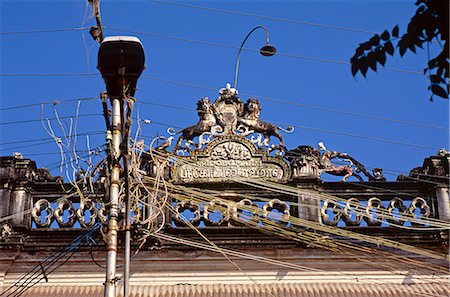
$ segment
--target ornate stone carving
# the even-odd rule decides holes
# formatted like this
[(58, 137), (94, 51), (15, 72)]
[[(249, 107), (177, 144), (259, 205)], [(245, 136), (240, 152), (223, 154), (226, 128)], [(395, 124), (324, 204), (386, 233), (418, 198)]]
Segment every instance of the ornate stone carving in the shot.
[(182, 141), (185, 140), (189, 141), (190, 140), (197, 136), (200, 136), (202, 133), (210, 131), (212, 127), (216, 124), (216, 117), (214, 114), (213, 108), (209, 99), (210, 98), (201, 98), (197, 104), (197, 110), (199, 118), (199, 122), (195, 125), (185, 128), (179, 131), (174, 134), (183, 133), (178, 139), (174, 149), (176, 152), (181, 146)]
[(402, 225), (404, 224), (404, 220), (399, 220), (398, 216), (404, 216), (408, 215), (408, 209), (404, 204), (403, 200), (401, 198), (395, 197), (390, 201), (388, 208), (387, 209), (387, 210), (390, 215), (390, 217), (386, 217), (386, 219), (389, 223), (398, 225)]
[[(424, 199), (420, 197), (415, 197), (411, 202), (409, 209), (408, 209), (411, 216), (415, 219), (419, 219), (417, 214), (416, 213), (416, 209), (419, 209), (421, 215), (420, 220), (426, 220), (430, 215), (430, 207)], [(411, 224), (414, 226), (417, 226), (424, 225), (411, 220)]]
[[(351, 176), (356, 177), (359, 181), (363, 181), (362, 177), (358, 173), (362, 172), (367, 177), (369, 181), (381, 181), (385, 180), (382, 173), (382, 169), (376, 167), (373, 171), (373, 175), (368, 172), (362, 164), (352, 157), (345, 153), (341, 153), (334, 151), (330, 151), (326, 149), (323, 143), (319, 143), (319, 149), (316, 149), (310, 146), (300, 146), (294, 149), (287, 151), (285, 157), (290, 162), (293, 178), (318, 178), (323, 173), (339, 176), (343, 176), (342, 181), (346, 181)], [(349, 165), (335, 165), (332, 161), (332, 159), (341, 159), (347, 161)]]
[(210, 182), (233, 181), (233, 179), (246, 178), (261, 178), (281, 182), (287, 181), (290, 175), (288, 165), (282, 158), (269, 156), (267, 152), (261, 150), (257, 150), (253, 144), (248, 140), (239, 136), (229, 135), (225, 135), (216, 138), (205, 147), (203, 151), (196, 151), (190, 157), (177, 159), (172, 168), (172, 177), (174, 182), (183, 183), (201, 183)]
[[(190, 200), (185, 200), (181, 202), (176, 204), (174, 208), (174, 222), (176, 226), (182, 226), (186, 225), (186, 219), (188, 219), (191, 224), (197, 227), (200, 222), (201, 217), (200, 208), (198, 204)], [(193, 218), (186, 218), (182, 213), (186, 210), (190, 210), (193, 214)]]
[[(95, 223), (99, 221), (103, 223), (106, 222), (105, 208), (103, 203), (96, 203), (89, 199), (82, 201), (77, 209), (74, 206), (73, 202), (67, 199), (57, 200), (58, 202), (55, 208), (52, 207), (52, 203), (45, 199), (39, 199), (35, 204), (31, 212), (32, 218), (38, 228), (49, 228), (54, 220), (56, 220), (60, 228), (73, 227), (77, 221), (82, 228), (88, 227), (92, 227)], [(89, 218), (87, 221), (85, 215), (88, 209), (90, 213)], [(46, 212), (45, 218), (41, 218), (42, 212)]]
[[(325, 200), (321, 209), (321, 214), (323, 223), (327, 225), (336, 226), (339, 222), (341, 219), (342, 211), (338, 204), (334, 202), (329, 200)], [(332, 217), (330, 220), (330, 215), (327, 213), (330, 208), (332, 212)]]
[[(244, 224), (257, 225), (260, 219), (258, 213), (258, 209), (257, 205), (253, 203), (250, 199), (242, 199), (242, 200), (234, 204), (232, 208), (232, 216), (234, 225), (242, 225)], [(244, 211), (247, 212), (248, 213), (244, 213)]]
[(0, 226), (0, 241), (6, 241), (11, 235), (13, 230), (11, 225), (7, 223), (5, 223)]
[[(72, 227), (77, 217), (76, 212), (72, 204), (72, 202), (66, 199), (63, 199), (59, 201), (58, 206), (55, 210), (54, 213), (54, 218), (55, 216), (57, 222), (60, 227)], [(66, 216), (64, 213), (66, 210), (68, 213)]]
[(260, 113), (261, 107), (259, 101), (255, 98), (250, 98), (247, 102), (244, 107), (244, 112), (241, 118), (239, 118), (239, 122), (246, 126), (248, 129), (257, 133), (262, 133), (264, 136), (266, 141), (268, 142), (271, 136), (276, 136), (279, 140), (279, 146), (284, 148), (284, 141), (282, 135), (278, 131), (278, 127), (269, 123), (260, 120)]
[[(200, 150), (203, 146), (211, 141), (215, 137), (222, 135), (239, 135), (245, 137), (255, 133), (261, 133), (259, 137), (252, 136), (258, 147), (266, 146), (272, 149), (285, 150), (283, 136), (278, 132), (281, 130), (288, 133), (293, 132), (294, 128), (292, 126), (285, 129), (260, 120), (260, 113), (261, 107), (259, 101), (254, 98), (250, 98), (245, 105), (237, 95), (239, 93), (228, 84), (226, 88), (222, 88), (219, 92), (220, 96), (212, 104), (208, 98), (203, 98), (198, 101), (197, 108), (199, 118), (199, 122), (195, 125), (188, 127), (176, 132), (171, 128), (167, 131), (173, 136), (181, 132), (173, 151), (185, 155), (184, 151)], [(269, 145), (270, 137), (275, 136), (279, 141), (279, 145)], [(197, 143), (193, 141), (195, 137), (199, 137)], [(162, 148), (167, 149), (170, 143)]]
[(361, 206), (361, 205), (358, 199), (354, 198), (350, 198), (349, 200), (348, 198), (346, 205), (343, 210), (343, 217), (342, 217), (347, 226), (359, 226), (363, 219), (363, 217), (360, 212)]
[[(378, 197), (373, 197), (368, 199), (365, 206), (356, 198), (349, 198), (344, 206), (331, 200), (324, 200), (321, 209), (322, 222), (325, 224), (335, 226), (342, 220), (346, 226), (360, 226), (363, 219), (369, 226), (381, 226), (384, 222), (394, 226), (402, 226), (408, 221), (414, 226), (424, 226), (428, 223), (426, 219), (430, 216), (430, 208), (425, 199), (418, 197), (411, 200), (409, 209), (401, 198), (395, 197), (388, 201), (388, 207), (383, 206), (383, 202)], [(421, 216), (416, 212), (418, 208)]]
[[(206, 225), (211, 226), (218, 226), (222, 225), (230, 220), (230, 212), (228, 208), (228, 203), (223, 200), (215, 199), (210, 202), (204, 205), (203, 216)], [(221, 219), (217, 221), (216, 221), (210, 216), (216, 211), (221, 214)]]
[[(286, 203), (278, 199), (273, 199), (266, 203), (263, 207), (263, 217), (271, 221), (276, 221), (280, 224), (286, 225), (289, 223), (290, 215), (289, 205)], [(273, 210), (277, 210), (277, 211), (282, 214), (277, 218), (276, 216), (272, 215), (271, 214)], [(263, 224), (266, 225), (267, 223), (263, 221)]]
[[(36, 201), (34, 208), (32, 210), (31, 214), (34, 221), (38, 227), (49, 227), (52, 222), (53, 216), (53, 210), (51, 206), (50, 202), (44, 199), (39, 199), (41, 200)], [(44, 219), (44, 221), (41, 220), (41, 215), (44, 210), (47, 213)]]
[[(95, 206), (94, 202), (90, 201), (92, 200), (88, 200), (80, 203), (80, 207), (76, 210), (76, 214), (81, 227), (92, 227), (96, 222), (98, 216), (98, 212), (99, 212)], [(85, 214), (88, 209), (90, 213), (90, 214), (88, 223), (85, 219)]]

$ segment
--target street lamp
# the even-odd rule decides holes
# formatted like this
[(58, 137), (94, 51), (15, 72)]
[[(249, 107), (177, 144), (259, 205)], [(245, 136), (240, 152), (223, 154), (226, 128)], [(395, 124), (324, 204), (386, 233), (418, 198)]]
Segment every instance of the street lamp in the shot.
[(98, 65), (97, 67), (101, 73), (106, 85), (107, 91), (110, 98), (116, 97), (121, 99), (127, 96), (134, 96), (137, 80), (145, 68), (145, 56), (142, 44), (137, 37), (129, 36), (110, 36), (112, 37), (107, 37), (101, 42), (98, 54)]
[(233, 88), (237, 89), (237, 83), (239, 67), (239, 63), (242, 49), (245, 43), (251, 34), (258, 29), (262, 29), (265, 31), (266, 35), (266, 43), (259, 51), (261, 55), (266, 56), (273, 56), (276, 52), (276, 48), (273, 46), (269, 44), (269, 33), (267, 29), (263, 26), (258, 26), (254, 28), (253, 28), (247, 35), (243, 41), (239, 49), (236, 61), (235, 68), (235, 74)]
[[(122, 155), (124, 157), (125, 189), (126, 216), (125, 221), (125, 250), (124, 281), (124, 296), (128, 297), (129, 289), (130, 232), (130, 205), (128, 185), (128, 139), (129, 131), (127, 125), (132, 123), (128, 118), (126, 123), (122, 123), (123, 114), (122, 114), (124, 99), (127, 99), (127, 108), (131, 118), (132, 98), (136, 90), (137, 80), (145, 68), (145, 56), (143, 47), (138, 37), (126, 36), (113, 36), (105, 38), (101, 43), (98, 54), (98, 68), (105, 82), (108, 95), (111, 101), (112, 109), (112, 125), (106, 128), (111, 129), (112, 138), (110, 143), (110, 165), (109, 200), (107, 238), (106, 242), (107, 248), (106, 279), (104, 297), (116, 297), (116, 270), (118, 223), (118, 214), (121, 170), (120, 161)], [(127, 143), (125, 147), (121, 146), (123, 142)], [(122, 136), (122, 130), (126, 131)]]

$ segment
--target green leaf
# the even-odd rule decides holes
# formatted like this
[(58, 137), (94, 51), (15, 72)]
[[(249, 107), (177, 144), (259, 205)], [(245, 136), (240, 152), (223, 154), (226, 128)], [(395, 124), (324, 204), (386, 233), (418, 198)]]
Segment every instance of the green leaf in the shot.
[(376, 72), (377, 70), (377, 57), (375, 53), (376, 52), (370, 52), (367, 56), (367, 61), (369, 66), (372, 70)]
[(392, 42), (388, 41), (390, 42), (386, 42), (384, 46), (384, 48), (386, 52), (387, 53), (392, 56), (393, 56), (394, 52), (394, 48)]
[(394, 37), (398, 37), (399, 35), (399, 28), (397, 24), (393, 29), (392, 32), (392, 36)]
[(383, 41), (387, 41), (390, 37), (390, 35), (388, 31), (386, 30), (381, 34), (381, 38)]
[(359, 71), (359, 67), (358, 66), (355, 62), (351, 64), (351, 68), (352, 76), (354, 77), (357, 73)]
[(366, 74), (368, 70), (368, 65), (367, 61), (361, 61), (361, 64), (360, 69), (361, 73), (365, 78), (366, 76)]
[(444, 98), (448, 98), (448, 95), (445, 89), (440, 86), (436, 84), (432, 84), (431, 87), (431, 89), (432, 93), (440, 97)]
[(380, 36), (377, 34), (376, 34), (368, 41), (374, 46), (378, 46), (380, 42)]
[(360, 44), (360, 48), (365, 51), (366, 50), (370, 50), (372, 48), (372, 44), (369, 42), (365, 42)]
[(383, 49), (377, 48), (376, 52), (375, 50), (376, 58), (377, 62), (381, 64), (383, 66), (385, 65), (386, 59), (386, 55), (385, 51), (381, 50)]
[(441, 76), (437, 75), (430, 75), (430, 81), (435, 84), (444, 83), (445, 83), (444, 77), (443, 79)]
[[(405, 43), (405, 39), (403, 38), (398, 42), (397, 48), (398, 46), (399, 48), (400, 55), (402, 58), (405, 53), (407, 49), (407, 47)], [(402, 36), (404, 37), (406, 36)]]

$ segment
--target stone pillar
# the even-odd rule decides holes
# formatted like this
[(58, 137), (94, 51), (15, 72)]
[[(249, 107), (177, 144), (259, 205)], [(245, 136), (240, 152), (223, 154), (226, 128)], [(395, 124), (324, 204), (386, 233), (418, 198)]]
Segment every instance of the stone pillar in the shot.
[(450, 207), (449, 188), (446, 186), (438, 186), (436, 190), (436, 195), (438, 207), (439, 219), (448, 222), (450, 222)]
[(36, 172), (36, 166), (35, 162), (29, 159), (25, 159), (20, 155), (16, 155), (12, 157), (0, 157), (0, 217), (12, 217), (1, 224), (7, 223), (14, 228), (31, 228), (31, 221), (29, 213), (32, 207), (32, 199), (30, 191), (31, 184), (35, 178)]
[(320, 201), (318, 197), (312, 197), (311, 194), (299, 192), (298, 199), (299, 206), (298, 207), (298, 217), (301, 219), (310, 221), (315, 222), (320, 222)]

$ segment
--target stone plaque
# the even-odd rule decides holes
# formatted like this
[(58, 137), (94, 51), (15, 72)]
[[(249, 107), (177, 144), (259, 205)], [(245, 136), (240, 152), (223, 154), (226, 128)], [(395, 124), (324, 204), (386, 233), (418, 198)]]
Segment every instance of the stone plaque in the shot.
[(253, 143), (241, 136), (233, 135), (225, 135), (215, 139), (205, 147), (203, 151), (194, 151), (190, 157), (181, 157), (177, 160), (172, 168), (172, 177), (174, 182), (183, 183), (204, 183), (233, 181), (233, 179), (246, 178), (253, 178), (266, 179), (278, 182), (283, 182), (289, 179), (290, 171), (287, 163), (281, 157), (269, 156), (266, 151), (258, 150)]

